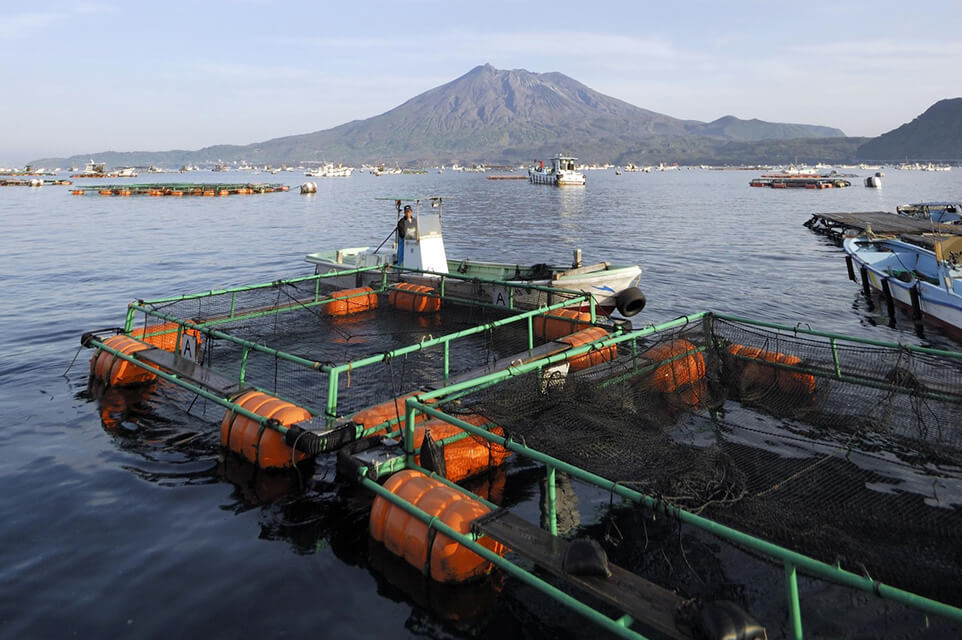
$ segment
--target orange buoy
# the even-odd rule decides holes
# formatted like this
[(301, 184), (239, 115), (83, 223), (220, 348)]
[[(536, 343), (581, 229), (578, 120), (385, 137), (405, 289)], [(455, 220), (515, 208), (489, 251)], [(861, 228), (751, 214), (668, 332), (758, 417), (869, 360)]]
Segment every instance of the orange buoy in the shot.
[[(123, 386), (141, 383), (153, 380), (156, 375), (137, 365), (102, 349), (98, 349), (91, 359), (91, 374), (111, 386)], [(114, 335), (103, 341), (104, 345), (127, 356), (150, 348), (150, 346), (130, 337), (122, 335)]]
[[(613, 360), (617, 357), (617, 346), (613, 344), (602, 348), (593, 349), (587, 353), (569, 358), (569, 369), (575, 371), (583, 369)], [(576, 332), (570, 335), (558, 338), (558, 342), (568, 344), (575, 348), (605, 338), (609, 333), (602, 327), (593, 326)]]
[(203, 191), (203, 196), (210, 197), (211, 197), (215, 196), (215, 192), (212, 190), (207, 190)]
[(84, 190), (82, 189), (76, 189), (72, 191), (73, 196), (74, 195), (84, 195)]
[[(175, 351), (178, 349), (177, 340), (178, 323), (174, 322), (164, 322), (166, 323), (136, 328), (131, 331), (129, 335), (154, 347), (168, 351)], [(183, 333), (193, 336), (197, 342), (198, 347), (202, 339), (200, 331), (193, 328), (184, 327)]]
[(230, 191), (226, 189), (223, 189), (219, 190), (219, 195), (221, 196), (225, 196), (230, 195)]
[(741, 392), (751, 389), (762, 391), (773, 388), (786, 395), (798, 395), (811, 398), (815, 390), (815, 379), (813, 375), (785, 369), (770, 363), (775, 363), (789, 367), (796, 367), (803, 362), (799, 357), (731, 343), (726, 349), (727, 353), (734, 357), (733, 369), (738, 378)]
[(643, 357), (656, 362), (666, 361), (655, 369), (652, 374), (652, 386), (655, 390), (667, 393), (671, 393), (686, 385), (692, 384), (705, 379), (706, 373), (706, 367), (704, 358), (694, 345), (686, 340), (674, 340), (670, 342), (654, 346), (643, 353)]
[[(407, 394), (367, 408), (357, 412), (351, 417), (351, 421), (368, 429), (399, 419), (403, 423), (406, 411), (405, 402), (407, 398), (415, 396), (419, 392), (412, 392)], [(422, 413), (416, 413), (415, 423), (424, 422), (428, 417)], [(387, 429), (383, 428), (370, 434), (371, 436), (387, 434)], [(391, 430), (396, 430), (399, 428), (396, 424)]]
[(113, 191), (109, 189), (103, 189), (99, 191), (99, 194), (103, 196), (109, 196), (113, 195)]
[(532, 328), (534, 335), (547, 341), (555, 340), (561, 337), (576, 333), (591, 326), (591, 316), (589, 312), (583, 312), (571, 309), (563, 308), (532, 318)]
[(332, 301), (324, 306), (327, 314), (333, 316), (340, 316), (353, 314), (376, 308), (378, 302), (378, 298), (371, 287), (362, 287), (358, 288), (336, 291), (330, 295)]
[[(471, 436), (443, 446), (445, 465), (445, 477), (453, 482), (457, 482), (502, 464), (511, 452), (501, 445), (484, 439)], [(415, 451), (420, 451), (426, 432), (435, 442), (446, 438), (463, 433), (462, 429), (446, 421), (433, 419), (415, 427), (414, 440)], [(486, 417), (476, 414), (455, 416), (475, 426), (481, 426), (491, 422)], [(488, 431), (503, 437), (505, 433), (501, 427), (495, 426)], [(415, 456), (416, 464), (421, 465), (420, 454)]]
[[(492, 563), (441, 533), (431, 536), (427, 525), (387, 499), (377, 495), (372, 505), (369, 526), (372, 538), (384, 544), (387, 549), (436, 581), (443, 583), (463, 582), (486, 574), (492, 569)], [(384, 484), (385, 489), (443, 522), (458, 532), (468, 533), (473, 520), (491, 511), (484, 504), (447, 485), (416, 470), (405, 470), (394, 474)], [(487, 537), (478, 540), (479, 544), (502, 556), (506, 550), (503, 545)]]
[(184, 195), (183, 191), (177, 190), (173, 190), (167, 195), (170, 195), (176, 197), (180, 197)]
[[(222, 445), (263, 469), (289, 467), (308, 458), (309, 454), (293, 449), (287, 445), (282, 434), (276, 430), (262, 426), (259, 422), (228, 409), (221, 423), (221, 439)], [(273, 419), (286, 426), (311, 418), (311, 414), (305, 409), (276, 397), (259, 391), (247, 391), (234, 401), (237, 405), (260, 416)]]
[(441, 299), (435, 295), (434, 289), (425, 285), (401, 282), (390, 292), (389, 301), (392, 306), (399, 309), (416, 313), (431, 313), (439, 311), (441, 304)]

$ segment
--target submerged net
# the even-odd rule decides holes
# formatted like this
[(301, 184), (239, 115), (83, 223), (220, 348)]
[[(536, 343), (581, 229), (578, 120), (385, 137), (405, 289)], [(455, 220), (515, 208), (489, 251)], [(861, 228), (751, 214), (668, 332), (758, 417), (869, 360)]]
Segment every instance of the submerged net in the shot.
[(552, 382), (536, 372), (516, 377), (464, 399), (465, 404), (503, 426), (512, 438), (567, 462), (671, 504), (847, 570), (954, 605), (962, 604), (958, 586), (962, 557), (962, 359), (898, 347), (886, 347), (779, 331), (709, 316), (680, 328), (651, 335), (634, 348), (622, 342), (617, 360)]

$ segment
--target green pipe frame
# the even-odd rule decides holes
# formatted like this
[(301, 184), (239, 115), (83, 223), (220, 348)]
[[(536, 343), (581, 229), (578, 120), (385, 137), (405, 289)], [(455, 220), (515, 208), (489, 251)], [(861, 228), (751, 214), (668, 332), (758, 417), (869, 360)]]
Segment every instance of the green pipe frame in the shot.
[[(872, 593), (931, 614), (941, 616), (956, 622), (962, 622), (962, 609), (902, 590), (825, 563), (664, 503), (656, 498), (643, 494), (503, 437), (494, 434), (449, 415), (413, 398), (407, 398), (408, 423), (413, 425), (415, 414), (419, 412), (443, 420), (468, 432), (500, 445), (522, 456), (530, 458), (547, 466), (550, 474), (555, 470), (560, 470), (576, 478), (651, 509), (654, 514), (661, 513), (782, 562), (786, 571), (786, 583), (794, 638), (801, 638), (801, 616), (799, 596), (795, 574), (800, 569), (812, 575), (846, 586)], [(413, 448), (413, 427), (405, 433), (405, 449)], [(552, 511), (549, 515), (549, 522), (557, 517)]]
[(362, 485), (377, 495), (387, 500), (423, 522), (430, 528), (435, 529), (468, 548), (512, 576), (541, 591), (618, 636), (635, 640), (647, 640), (644, 636), (628, 628), (631, 620), (625, 617), (613, 619), (584, 604), (570, 595), (499, 555), (491, 551), (477, 542), (478, 537), (474, 534), (464, 534), (454, 529), (436, 517), (425, 512), (414, 505), (396, 496), (375, 481), (362, 475), (359, 480)]

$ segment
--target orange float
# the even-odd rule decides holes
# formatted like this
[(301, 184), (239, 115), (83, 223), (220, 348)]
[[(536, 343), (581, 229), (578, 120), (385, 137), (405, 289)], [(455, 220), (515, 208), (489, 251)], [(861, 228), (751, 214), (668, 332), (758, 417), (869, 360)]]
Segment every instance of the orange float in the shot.
[[(90, 366), (91, 375), (101, 380), (111, 386), (123, 386), (142, 383), (156, 379), (154, 374), (139, 366), (103, 349), (98, 349), (91, 359)], [(149, 349), (149, 345), (124, 335), (115, 335), (104, 340), (102, 344), (125, 355), (132, 355), (137, 352)]]
[[(464, 479), (501, 465), (511, 452), (501, 445), (482, 438), (475, 438), (470, 436), (443, 446), (443, 452), (445, 463), (446, 478), (454, 482), (459, 482)], [(420, 451), (426, 432), (435, 442), (446, 438), (463, 433), (462, 429), (445, 421), (434, 419), (415, 427), (414, 440), (415, 451)], [(491, 422), (486, 417), (476, 414), (454, 416), (474, 426), (481, 426)], [(489, 429), (490, 432), (503, 437), (505, 433), (501, 427), (496, 426)], [(415, 456), (416, 464), (421, 465), (420, 454)]]
[(395, 308), (416, 313), (433, 313), (440, 310), (441, 299), (435, 295), (435, 290), (428, 286), (402, 282), (392, 289), (389, 296), (389, 304)]
[(655, 390), (666, 393), (672, 393), (687, 385), (691, 385), (705, 379), (706, 373), (706, 367), (704, 358), (695, 345), (685, 340), (673, 340), (670, 342), (657, 345), (644, 352), (641, 356), (656, 362), (664, 362), (653, 371), (651, 385)]
[[(351, 421), (368, 429), (399, 419), (403, 423), (406, 411), (405, 400), (410, 397), (416, 396), (418, 392), (413, 392), (364, 409), (356, 413), (351, 417)], [(423, 422), (428, 419), (425, 414), (418, 412), (415, 418), (415, 423)], [(374, 436), (387, 434), (387, 429), (383, 428), (367, 435)], [(396, 431), (399, 427), (396, 423), (391, 429)]]
[(775, 389), (779, 392), (787, 395), (812, 397), (815, 391), (815, 379), (813, 375), (783, 368), (774, 364), (782, 365), (786, 367), (797, 367), (803, 362), (799, 357), (731, 343), (726, 348), (727, 353), (733, 357), (733, 371), (738, 377), (741, 391), (752, 389), (758, 390)]
[(371, 287), (361, 287), (352, 289), (340, 290), (331, 294), (332, 301), (325, 306), (327, 314), (333, 316), (341, 316), (354, 314), (376, 308), (378, 303), (378, 298)]
[[(617, 346), (613, 344), (608, 346), (597, 348), (578, 356), (573, 356), (568, 359), (570, 371), (575, 371), (583, 369), (613, 360), (617, 357)], [(589, 327), (567, 336), (559, 338), (558, 342), (569, 344), (574, 348), (603, 339), (609, 335), (603, 327)]]
[[(164, 322), (166, 323), (136, 328), (130, 332), (130, 336), (157, 348), (169, 351), (174, 351), (178, 349), (177, 340), (178, 323), (174, 322)], [(199, 347), (201, 340), (201, 334), (199, 330), (185, 327), (183, 333), (193, 336)]]
[[(387, 549), (436, 581), (443, 583), (463, 582), (486, 574), (493, 568), (491, 563), (442, 533), (431, 536), (426, 524), (382, 496), (377, 496), (372, 505), (369, 527), (372, 538), (384, 544)], [(469, 533), (472, 521), (490, 511), (484, 504), (441, 482), (415, 470), (405, 470), (392, 475), (384, 484), (385, 489), (443, 522), (460, 533)], [(505, 549), (503, 545), (487, 537), (478, 540), (479, 544), (499, 555), (503, 555)]]
[[(262, 425), (257, 421), (228, 409), (221, 423), (221, 441), (222, 445), (263, 469), (290, 467), (310, 457), (308, 454), (293, 449), (285, 443), (284, 437), (280, 432)], [(237, 405), (253, 413), (276, 421), (286, 426), (312, 418), (311, 414), (305, 409), (276, 397), (259, 391), (248, 391), (234, 400)]]
[(532, 329), (535, 336), (548, 341), (556, 340), (561, 337), (576, 333), (591, 326), (591, 316), (589, 312), (583, 312), (571, 309), (563, 308), (532, 318)]

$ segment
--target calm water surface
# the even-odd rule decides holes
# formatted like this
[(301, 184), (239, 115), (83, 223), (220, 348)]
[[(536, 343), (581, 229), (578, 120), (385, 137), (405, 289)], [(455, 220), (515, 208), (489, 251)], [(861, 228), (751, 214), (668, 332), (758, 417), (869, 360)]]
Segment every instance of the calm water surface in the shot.
[[(799, 190), (778, 191), (748, 187), (753, 172), (684, 170), (649, 174), (590, 172), (585, 189), (560, 189), (457, 173), (318, 180), (316, 196), (296, 194), (300, 174), (188, 174), (190, 180), (289, 182), (292, 192), (221, 198), (73, 197), (68, 187), (0, 188), (2, 303), (0, 307), (0, 452), (0, 637), (154, 637), (176, 633), (194, 637), (465, 636), (475, 631), (428, 613), (419, 599), (385, 583), (367, 560), (363, 513), (348, 490), (334, 485), (331, 464), (323, 460), (301, 491), (296, 477), (251, 482), (251, 470), (222, 463), (216, 426), (222, 412), (195, 407), (190, 417), (156, 398), (140, 398), (139, 408), (117, 425), (85, 394), (89, 351), (77, 352), (82, 332), (122, 324), (127, 302), (311, 273), (302, 256), (313, 250), (378, 243), (394, 228), (393, 209), (375, 197), (445, 195), (447, 255), (533, 263), (570, 261), (572, 249), (581, 247), (586, 262), (640, 263), (649, 304), (636, 326), (706, 309), (892, 341), (954, 349), (962, 347), (933, 329), (919, 339), (904, 315), (896, 329), (887, 327), (883, 310), (869, 310), (846, 271), (841, 250), (801, 225), (816, 211), (894, 210), (897, 203), (962, 198), (962, 169), (941, 173), (887, 171), (883, 189)], [(502, 604), (485, 634), (516, 633), (526, 623)], [(173, 391), (164, 391), (175, 406), (190, 403)], [(182, 175), (160, 176), (156, 181), (176, 182)], [(594, 635), (593, 626), (574, 634)]]

